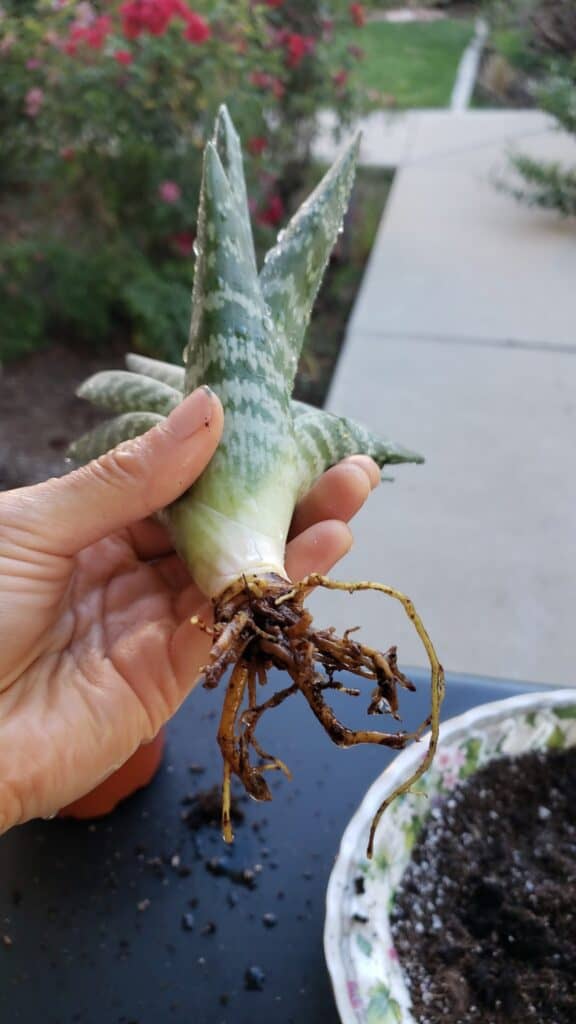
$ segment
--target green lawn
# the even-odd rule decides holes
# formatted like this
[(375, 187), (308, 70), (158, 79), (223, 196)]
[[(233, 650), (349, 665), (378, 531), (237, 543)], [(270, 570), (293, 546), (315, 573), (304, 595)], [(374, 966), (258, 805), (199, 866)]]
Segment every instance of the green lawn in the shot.
[(396, 105), (401, 108), (424, 107), (443, 107), (448, 104), (460, 58), (474, 31), (473, 22), (465, 19), (447, 19), (428, 23), (418, 22), (403, 24), (394, 24), (383, 22), (370, 22), (362, 28), (349, 30), (350, 41), (364, 49), (365, 57), (358, 65), (359, 76), (367, 87), (393, 97)]

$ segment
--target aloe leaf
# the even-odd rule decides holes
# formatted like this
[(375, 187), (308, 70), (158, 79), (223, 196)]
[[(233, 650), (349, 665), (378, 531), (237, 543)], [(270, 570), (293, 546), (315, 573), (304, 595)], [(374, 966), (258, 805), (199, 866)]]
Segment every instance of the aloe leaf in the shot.
[(158, 380), (118, 369), (117, 371), (103, 371), (94, 375), (81, 384), (77, 391), (77, 395), (90, 401), (98, 407), (111, 412), (122, 412), (141, 411), (167, 415), (182, 399), (182, 393)]
[(125, 358), (126, 366), (131, 371), (146, 376), (164, 383), (178, 391), (183, 392), (185, 372), (183, 367), (151, 358), (135, 353), (128, 353)]
[(132, 412), (119, 416), (100, 425), (88, 432), (72, 443), (68, 450), (68, 456), (79, 463), (85, 463), (100, 456), (123, 441), (131, 439), (142, 434), (163, 421), (165, 417), (157, 414), (145, 412)]
[(277, 329), (284, 338), (291, 357), (291, 388), (306, 329), (330, 254), (341, 230), (353, 183), (360, 137), (358, 136), (328, 171), (317, 187), (292, 218), (285, 230), (280, 232), (277, 243), (266, 256), (260, 276), (263, 295), (273, 317)]
[(242, 150), (240, 140), (226, 106), (221, 104), (216, 120), (213, 139), (224, 170), (228, 179), (232, 193), (236, 201), (236, 209), (238, 220), (242, 225), (243, 233), (244, 257), (251, 262), (256, 272), (256, 260), (244, 170)]
[(352, 420), (310, 407), (306, 407), (304, 403), (299, 403), (295, 424), (295, 432), (300, 461), (300, 495), (304, 494), (323, 471), (350, 455), (362, 453), (371, 456), (381, 469), (385, 465), (403, 463), (423, 463), (422, 456), (394, 442), (377, 437), (362, 425)]

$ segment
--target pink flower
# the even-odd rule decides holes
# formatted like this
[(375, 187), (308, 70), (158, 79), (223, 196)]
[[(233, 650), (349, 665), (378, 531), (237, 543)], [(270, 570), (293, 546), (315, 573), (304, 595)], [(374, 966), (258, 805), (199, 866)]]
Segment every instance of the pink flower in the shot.
[(251, 137), (247, 142), (247, 147), (250, 153), (255, 156), (261, 156), (263, 152), (267, 147), (268, 143), (265, 137)]
[(330, 40), (333, 36), (334, 30), (334, 18), (323, 18), (321, 22), (322, 31), (325, 38)]
[(178, 202), (181, 197), (181, 191), (180, 187), (176, 182), (170, 181), (164, 181), (159, 185), (158, 192), (161, 199), (165, 202), (171, 204)]
[(364, 9), (362, 3), (355, 2), (350, 4), (349, 11), (354, 24), (358, 27), (362, 27), (365, 23), (366, 18)]
[(198, 44), (205, 42), (211, 36), (211, 29), (207, 22), (197, 13), (191, 11), (186, 17), (186, 27), (184, 33), (184, 38), (189, 41)]
[(265, 5), (271, 8), (278, 8), (282, 6), (283, 0), (264, 0)]
[(193, 233), (189, 231), (183, 231), (172, 236), (171, 241), (174, 247), (182, 257), (188, 257), (193, 252), (193, 248), (195, 237)]
[(81, 2), (77, 4), (75, 12), (75, 23), (82, 27), (87, 27), (94, 22), (96, 18), (96, 14), (91, 4), (85, 0), (81, 0)]
[(37, 87), (28, 90), (25, 100), (25, 107), (27, 116), (34, 118), (39, 113), (44, 101), (44, 91)]
[(281, 196), (277, 192), (268, 197), (266, 204), (257, 214), (257, 219), (260, 224), (267, 225), (273, 227), (277, 226), (282, 221), (284, 214), (284, 207)]
[(114, 53), (114, 59), (121, 65), (127, 66), (132, 63), (133, 59), (133, 55), (130, 51), (125, 49), (121, 49)]

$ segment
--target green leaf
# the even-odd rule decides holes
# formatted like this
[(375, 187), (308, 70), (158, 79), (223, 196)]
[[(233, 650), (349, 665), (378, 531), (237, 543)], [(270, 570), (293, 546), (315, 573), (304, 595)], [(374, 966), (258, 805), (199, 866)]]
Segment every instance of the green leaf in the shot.
[(77, 390), (78, 396), (88, 400), (98, 407), (108, 411), (119, 413), (136, 411), (158, 413), (166, 415), (182, 401), (182, 393), (164, 383), (139, 374), (120, 370), (101, 371), (83, 382)]
[(407, 822), (401, 825), (405, 838), (405, 843), (407, 851), (411, 851), (413, 848), (417, 840), (423, 825), (423, 819), (415, 815)]
[(128, 353), (125, 358), (126, 365), (129, 371), (143, 375), (166, 384), (182, 393), (184, 388), (184, 367), (154, 359), (135, 353)]
[(280, 233), (275, 247), (268, 252), (260, 275), (263, 295), (272, 313), (277, 329), (285, 339), (291, 356), (291, 388), (310, 315), (331, 252), (341, 229), (353, 182), (359, 144), (359, 135), (329, 170), (314, 191), (298, 210), (284, 231)]
[(564, 749), (566, 745), (566, 737), (564, 731), (557, 725), (548, 738), (546, 745), (548, 749)]
[(466, 759), (461, 772), (462, 777), (466, 778), (473, 774), (478, 768), (480, 754), (482, 745), (482, 741), (479, 737), (475, 737), (468, 740), (465, 745), (466, 755)]
[(370, 957), (372, 954), (373, 947), (371, 942), (359, 933), (356, 937), (357, 945), (366, 957)]
[(85, 434), (73, 443), (68, 450), (68, 456), (79, 463), (85, 463), (100, 456), (121, 442), (140, 435), (164, 420), (163, 416), (157, 414), (144, 412), (132, 412), (117, 417), (102, 424)]
[(370, 991), (370, 1000), (367, 1008), (366, 1017), (366, 1024), (399, 1024), (402, 1020), (402, 1013), (400, 1005), (390, 994), (388, 987), (381, 983)]
[(571, 706), (555, 708), (555, 714), (557, 718), (567, 720), (576, 719), (576, 705), (571, 705)]

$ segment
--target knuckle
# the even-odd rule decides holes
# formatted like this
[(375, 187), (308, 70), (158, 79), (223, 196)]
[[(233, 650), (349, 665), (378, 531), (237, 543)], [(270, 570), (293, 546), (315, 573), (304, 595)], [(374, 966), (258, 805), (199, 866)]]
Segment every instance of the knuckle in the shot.
[(137, 491), (144, 501), (150, 485), (148, 476), (145, 443), (138, 439), (117, 447), (106, 453), (84, 468), (93, 478), (97, 478), (108, 487), (112, 487), (121, 491), (128, 489), (132, 492)]

